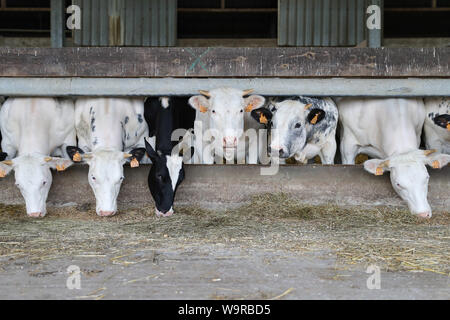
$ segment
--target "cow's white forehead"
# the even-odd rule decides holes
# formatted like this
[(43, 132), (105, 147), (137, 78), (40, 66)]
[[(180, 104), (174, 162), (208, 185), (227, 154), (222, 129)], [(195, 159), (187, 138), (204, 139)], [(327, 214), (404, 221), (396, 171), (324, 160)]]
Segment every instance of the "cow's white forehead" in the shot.
[(290, 120), (295, 118), (304, 119), (305, 117), (304, 107), (305, 105), (298, 101), (292, 100), (286, 100), (275, 104), (277, 109), (274, 114), (273, 120), (272, 120), (275, 126), (288, 126)]
[(93, 159), (97, 160), (106, 161), (115, 161), (120, 160), (124, 157), (122, 152), (111, 149), (99, 149), (101, 150), (97, 150), (92, 153), (93, 157)]
[(210, 101), (213, 107), (219, 107), (219, 108), (223, 107), (228, 109), (231, 108), (241, 108), (244, 100), (242, 95), (243, 91), (238, 89), (230, 88), (220, 88), (218, 89), (214, 89), (209, 92), (211, 96)]
[(407, 165), (424, 164), (426, 161), (427, 156), (425, 155), (423, 150), (414, 150), (414, 151), (392, 156), (389, 159), (389, 167), (393, 167), (401, 165)]
[(182, 166), (182, 157), (175, 155), (171, 156), (166, 156), (166, 163), (172, 183), (172, 188), (174, 191), (178, 180), (180, 171)]

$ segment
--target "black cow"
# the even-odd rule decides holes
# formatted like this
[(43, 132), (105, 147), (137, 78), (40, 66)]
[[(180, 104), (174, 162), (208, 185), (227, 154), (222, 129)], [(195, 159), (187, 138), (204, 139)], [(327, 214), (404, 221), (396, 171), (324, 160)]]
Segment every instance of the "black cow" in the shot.
[(185, 173), (184, 174), (183, 158), (176, 152), (171, 152), (179, 141), (172, 141), (171, 137), (174, 130), (179, 129), (188, 129), (192, 128), (195, 117), (195, 113), (188, 105), (187, 98), (174, 98), (163, 97), (159, 98), (150, 98), (146, 100), (145, 105), (144, 117), (148, 124), (150, 137), (155, 137), (155, 149), (146, 141), (146, 149), (152, 163), (148, 178), (148, 183), (150, 191), (155, 202), (155, 211), (157, 216), (162, 216), (166, 217), (173, 214), (173, 204), (175, 195), (178, 187), (184, 179)]

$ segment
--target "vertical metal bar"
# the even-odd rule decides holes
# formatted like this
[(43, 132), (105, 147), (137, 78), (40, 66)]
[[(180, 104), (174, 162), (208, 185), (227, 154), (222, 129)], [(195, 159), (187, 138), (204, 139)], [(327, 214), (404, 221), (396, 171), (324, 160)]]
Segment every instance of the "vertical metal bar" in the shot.
[(168, 0), (168, 46), (174, 46), (176, 45), (177, 35), (177, 0)]
[(305, 9), (305, 19), (304, 23), (305, 29), (305, 44), (306, 46), (310, 46), (312, 45), (313, 35), (313, 21), (314, 17), (313, 12), (314, 7), (313, 6), (313, 1), (315, 0), (306, 0)]
[(331, 26), (330, 41), (330, 45), (333, 46), (337, 46), (338, 44), (338, 22), (339, 10), (338, 12), (339, 5), (338, 7), (339, 3), (340, 0), (331, 0)]
[(287, 41), (287, 4), (288, 0), (278, 0), (278, 45), (280, 46), (284, 46), (288, 44)]
[(305, 0), (299, 0), (297, 1), (296, 10), (297, 15), (296, 18), (296, 40), (295, 45), (298, 46), (304, 46), (305, 44)]
[(339, 0), (339, 6), (340, 4), (339, 13), (339, 37), (338, 44), (341, 46), (345, 46), (347, 42), (347, 36), (346, 38), (347, 32), (347, 18), (346, 20), (347, 14), (347, 0)]
[(365, 38), (365, 31), (366, 27), (365, 22), (364, 16), (365, 18), (365, 11), (364, 0), (356, 0), (356, 44), (360, 44)]
[(348, 0), (347, 22), (348, 27), (347, 32), (347, 45), (351, 45), (352, 46), (356, 45), (356, 1), (358, 0)]
[(124, 19), (125, 17), (125, 46), (129, 46), (133, 45), (133, 33), (134, 21), (133, 23), (134, 17), (134, 12), (135, 0), (127, 0), (125, 6), (125, 14)]
[(289, 0), (288, 9), (288, 45), (295, 45), (296, 39), (296, 33), (295, 35), (296, 29), (296, 18), (295, 20), (296, 15), (296, 11), (295, 9), (297, 5), (297, 0)]
[(65, 32), (65, 25), (64, 20), (65, 14), (64, 5), (63, 1), (59, 0), (51, 0), (51, 44), (53, 48), (61, 48), (64, 46)]
[(322, 41), (321, 41), (323, 46), (329, 46), (330, 44), (330, 21), (331, 17), (330, 6), (330, 0), (323, 0), (323, 6), (322, 27)]
[(108, 28), (109, 22), (108, 24), (109, 10), (109, 1), (107, 0), (100, 0), (100, 10), (99, 14), (100, 20), (100, 28), (99, 32), (100, 34), (99, 45), (102, 46), (107, 46), (108, 44), (109, 29)]
[(91, 0), (83, 0), (82, 19), (82, 35), (83, 33), (82, 39), (82, 43), (80, 43), (84, 46), (89, 46), (91, 42)]
[(144, 0), (143, 2), (143, 6), (142, 13), (143, 17), (142, 24), (143, 22), (142, 29), (142, 45), (145, 46), (150, 46), (150, 25), (151, 15), (150, 4), (150, 0)]
[(90, 45), (93, 46), (98, 46), (100, 41), (100, 33), (99, 35), (100, 29), (100, 13), (101, 15), (100, 8), (100, 3), (98, 0), (94, 0), (93, 2), (92, 0), (91, 13), (91, 41)]
[(313, 40), (313, 45), (316, 46), (320, 46), (323, 32), (322, 27), (322, 20), (321, 22), (322, 14), (322, 0), (315, 0), (314, 3), (314, 19)]
[[(82, 29), (75, 29), (73, 32), (73, 40), (74, 44), (78, 46), (81, 45), (82, 41), (82, 34), (83, 24), (83, 19), (81, 22), (81, 27)], [(82, 0), (72, 0), (72, 4), (75, 5), (76, 5), (81, 9), (81, 13), (83, 11)]]
[(151, 23), (152, 27), (151, 32), (151, 45), (156, 47), (159, 43), (159, 18), (158, 20), (159, 14), (158, 10), (159, 11), (158, 7), (159, 1), (157, 0), (150, 0), (151, 2), (151, 11), (152, 9), (151, 18)]
[(132, 44), (135, 46), (141, 46), (142, 44), (142, 24), (143, 14), (142, 9), (143, 1), (146, 1), (144, 0), (135, 0), (134, 3), (134, 26), (133, 39)]
[[(381, 28), (379, 29), (374, 29), (368, 30), (368, 47), (372, 48), (376, 48), (381, 47), (382, 41), (382, 22), (381, 24)], [(382, 0), (371, 0), (371, 4), (373, 5), (377, 5), (380, 7), (381, 21), (383, 18), (383, 9), (382, 11), (383, 5)]]
[(159, 46), (167, 46), (167, 4), (166, 0), (159, 0), (160, 4), (159, 8), (160, 26), (159, 43), (160, 41)]

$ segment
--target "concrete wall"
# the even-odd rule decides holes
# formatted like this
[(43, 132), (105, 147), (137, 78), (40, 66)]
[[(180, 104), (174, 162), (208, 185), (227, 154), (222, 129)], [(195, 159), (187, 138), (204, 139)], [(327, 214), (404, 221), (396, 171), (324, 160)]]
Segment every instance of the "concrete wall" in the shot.
[[(376, 177), (364, 171), (361, 166), (346, 166), (342, 165), (328, 166), (313, 165), (301, 166), (282, 166), (278, 174), (273, 176), (260, 176), (260, 166), (216, 165), (187, 165), (186, 170), (186, 177), (177, 194), (175, 205), (196, 205), (207, 208), (221, 208), (237, 206), (250, 199), (254, 194), (286, 192), (309, 204), (327, 204), (372, 206), (373, 205), (389, 205), (407, 207), (392, 189), (388, 175)], [(76, 165), (63, 172), (55, 172), (53, 184), (49, 194), (48, 205), (96, 203), (87, 179), (87, 166)], [(125, 179), (118, 199), (119, 209), (153, 203), (147, 184), (148, 166), (142, 166), (135, 169), (125, 168)], [(440, 170), (430, 170), (429, 201), (434, 210), (450, 210), (450, 165)], [(0, 203), (9, 204), (23, 204), (23, 198), (14, 183), (14, 173), (0, 181)]]

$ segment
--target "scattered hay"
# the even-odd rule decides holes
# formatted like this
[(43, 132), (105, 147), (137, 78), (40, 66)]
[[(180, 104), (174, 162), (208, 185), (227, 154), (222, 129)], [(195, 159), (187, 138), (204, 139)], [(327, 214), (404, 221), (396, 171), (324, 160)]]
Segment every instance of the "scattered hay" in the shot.
[[(188, 249), (203, 245), (226, 245), (244, 248), (258, 247), (268, 250), (284, 250), (298, 254), (316, 251), (336, 253), (338, 263), (347, 267), (366, 265), (374, 263), (388, 271), (434, 272), (440, 274), (450, 275), (450, 212), (437, 213), (429, 220), (417, 218), (405, 210), (382, 207), (363, 208), (359, 207), (338, 207), (334, 205), (315, 206), (302, 204), (299, 200), (284, 194), (265, 194), (251, 198), (248, 203), (236, 209), (219, 211), (207, 210), (195, 207), (178, 207), (175, 216), (168, 218), (155, 218), (153, 207), (136, 208), (109, 218), (97, 217), (94, 208), (82, 207), (49, 208), (49, 214), (43, 219), (31, 219), (26, 216), (23, 206), (10, 206), (0, 205), (0, 268), (14, 262), (26, 261), (30, 263), (39, 263), (46, 260), (67, 257), (102, 259), (108, 263), (127, 266), (157, 259), (155, 250)], [(148, 250), (148, 255), (137, 255), (144, 250)]]

